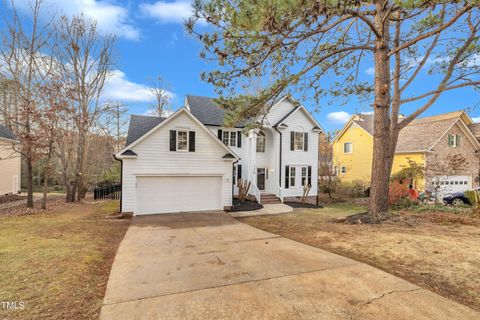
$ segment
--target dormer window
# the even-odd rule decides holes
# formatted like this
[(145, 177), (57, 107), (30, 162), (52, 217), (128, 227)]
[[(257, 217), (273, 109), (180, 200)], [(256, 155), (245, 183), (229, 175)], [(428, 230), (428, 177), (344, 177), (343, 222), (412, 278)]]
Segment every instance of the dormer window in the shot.
[(259, 132), (257, 136), (256, 148), (256, 152), (265, 152), (265, 146), (266, 138), (264, 133), (263, 132)]

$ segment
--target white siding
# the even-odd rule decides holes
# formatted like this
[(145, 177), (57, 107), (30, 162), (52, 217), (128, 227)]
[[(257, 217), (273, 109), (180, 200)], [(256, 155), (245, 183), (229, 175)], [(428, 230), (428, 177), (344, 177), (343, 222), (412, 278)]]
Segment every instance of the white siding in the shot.
[[(221, 158), (225, 155), (226, 150), (214, 140), (215, 138), (209, 134), (185, 112), (181, 112), (173, 119), (132, 148), (131, 149), (139, 156), (135, 159), (123, 159), (123, 185), (122, 206), (123, 212), (130, 212), (134, 211), (135, 205), (136, 183), (136, 174), (168, 174), (173, 175), (218, 174), (222, 174), (222, 200), (224, 206), (231, 206), (231, 201), (232, 183), (231, 179), (232, 173), (232, 161), (224, 160)], [(179, 128), (196, 132), (196, 145), (195, 152), (173, 152), (169, 151), (169, 130), (178, 130)], [(185, 200), (188, 201), (188, 194), (185, 194)]]
[[(282, 180), (281, 184), (283, 188), (285, 187), (285, 166), (312, 166), (312, 186), (309, 195), (317, 195), (318, 173), (318, 133), (312, 132), (312, 128), (316, 125), (309, 120), (302, 109), (296, 111), (284, 121), (288, 126), (286, 130), (281, 130), (282, 134), (282, 166), (281, 170)], [(290, 131), (302, 131), (308, 133), (308, 151), (291, 151), (290, 144)], [(295, 187), (283, 190), (283, 196), (301, 196), (303, 193), (300, 177), (301, 173), (297, 168), (296, 177), (297, 178)]]
[(273, 106), (269, 111), (265, 118), (264, 122), (267, 126), (271, 127), (275, 125), (290, 112), (296, 107), (287, 99), (286, 99), (281, 102)]

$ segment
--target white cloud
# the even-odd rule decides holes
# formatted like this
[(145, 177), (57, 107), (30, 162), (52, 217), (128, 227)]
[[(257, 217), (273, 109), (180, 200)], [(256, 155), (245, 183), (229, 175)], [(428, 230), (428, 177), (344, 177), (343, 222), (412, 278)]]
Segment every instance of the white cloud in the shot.
[(350, 114), (344, 111), (340, 111), (336, 112), (332, 112), (327, 115), (327, 121), (332, 124), (344, 124), (348, 121), (351, 116)]
[[(99, 31), (105, 33), (114, 33), (119, 37), (131, 40), (138, 40), (140, 37), (140, 31), (131, 23), (129, 15), (129, 9), (113, 3), (110, 1), (88, 0), (46, 0), (46, 6), (44, 10), (44, 14), (51, 13), (46, 11), (52, 11), (59, 15), (65, 15), (69, 17), (82, 13), (87, 17), (96, 20)], [(17, 0), (15, 3), (17, 8), (25, 12), (30, 12), (30, 0)]]
[[(155, 99), (155, 97), (151, 90), (151, 88), (145, 85), (129, 81), (125, 73), (119, 70), (114, 70), (105, 86), (104, 92), (102, 96), (103, 100), (117, 101), (128, 102), (153, 102)], [(167, 95), (171, 98), (175, 98), (175, 94), (167, 91)]]
[(190, 17), (191, 17), (193, 13), (193, 9), (190, 0), (177, 0), (170, 2), (161, 0), (154, 3), (143, 3), (139, 6), (142, 13), (149, 17), (157, 19), (160, 23), (182, 23)]
[(480, 123), (480, 117), (474, 117), (473, 116), (472, 121), (476, 123)]
[(374, 67), (369, 67), (371, 68), (367, 68), (365, 71), (366, 74), (371, 75), (373, 76), (375, 73)]

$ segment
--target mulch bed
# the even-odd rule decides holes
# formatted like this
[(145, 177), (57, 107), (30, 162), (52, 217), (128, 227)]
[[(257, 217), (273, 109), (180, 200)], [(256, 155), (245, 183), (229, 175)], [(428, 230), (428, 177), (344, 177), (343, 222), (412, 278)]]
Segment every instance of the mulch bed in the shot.
[(238, 199), (234, 199), (232, 208), (230, 211), (234, 212), (245, 211), (249, 211), (258, 210), (263, 208), (263, 205), (260, 204), (254, 201), (246, 200), (242, 203), (239, 202)]
[(26, 196), (19, 195), (15, 194), (5, 194), (7, 195), (0, 196), (0, 204), (16, 201), (18, 201), (26, 199)]
[(283, 203), (294, 208), (323, 208), (323, 206), (310, 203), (292, 202), (285, 202)]
[(355, 214), (340, 218), (335, 219), (334, 222), (340, 223), (351, 224), (376, 224), (381, 223), (389, 219), (388, 217), (382, 218), (378, 220), (373, 219), (373, 217), (366, 212), (365, 213), (361, 213)]
[(52, 196), (47, 199), (47, 210), (41, 209), (42, 200), (38, 200), (34, 201), (34, 208), (27, 208), (25, 204), (21, 204), (17, 206), (6, 208), (0, 210), (0, 216), (16, 216), (33, 215), (47, 212), (51, 212), (54, 208), (56, 210), (66, 205), (65, 201), (63, 196)]

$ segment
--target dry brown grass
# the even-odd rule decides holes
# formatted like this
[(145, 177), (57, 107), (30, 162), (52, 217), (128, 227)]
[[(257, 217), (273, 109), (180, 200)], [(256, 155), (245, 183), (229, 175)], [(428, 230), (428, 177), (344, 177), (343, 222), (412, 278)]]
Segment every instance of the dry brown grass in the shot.
[(386, 223), (378, 225), (350, 225), (332, 222), (334, 218), (364, 211), (364, 208), (345, 204), (329, 205), (322, 209), (297, 209), (292, 213), (282, 215), (244, 218), (242, 221), (264, 230), (364, 262), (398, 276), (418, 285), (469, 306), (480, 311), (480, 229), (476, 220), (453, 213), (424, 213), (406, 212)]
[(0, 293), (1, 301), (25, 302), (25, 310), (3, 310), (0, 305), (0, 318), (11, 319), (90, 319), (98, 317), (111, 265), (118, 246), (124, 235), (129, 224), (129, 220), (104, 219), (103, 217), (117, 211), (118, 202), (107, 201), (98, 203), (70, 204), (52, 209), (46, 212), (28, 216), (0, 216)]

